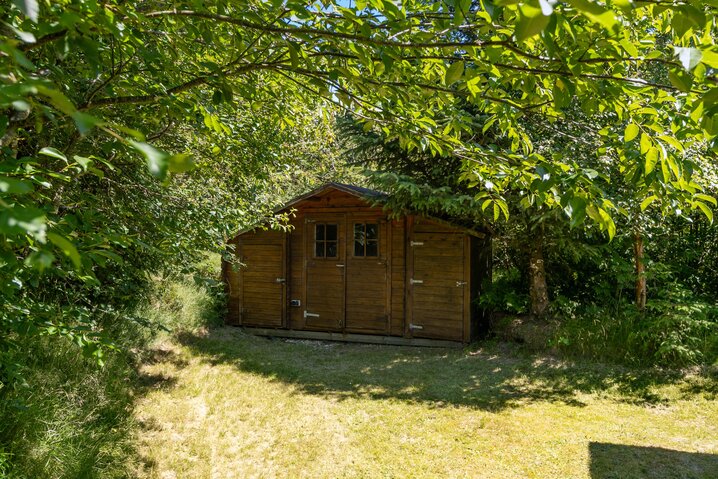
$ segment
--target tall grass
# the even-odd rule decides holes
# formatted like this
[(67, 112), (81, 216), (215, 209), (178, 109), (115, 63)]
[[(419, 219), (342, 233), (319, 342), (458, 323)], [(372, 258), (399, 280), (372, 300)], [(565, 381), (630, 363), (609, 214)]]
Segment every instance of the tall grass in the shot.
[(221, 319), (222, 300), (216, 276), (216, 268), (200, 268), (196, 274), (181, 277), (153, 279), (150, 300), (136, 311), (126, 312), (138, 321), (122, 320), (104, 327), (118, 348), (108, 353), (104, 366), (83, 357), (77, 347), (67, 340), (55, 338), (18, 339), (22, 346), (12, 359), (22, 367), (24, 382), (9, 390), (0, 391), (0, 478), (119, 478), (132, 476), (139, 462), (132, 440), (135, 427), (132, 412), (137, 395), (143, 394), (143, 379), (137, 371), (147, 347), (158, 335), (202, 329), (218, 323)]
[(662, 298), (651, 300), (644, 312), (639, 312), (632, 304), (618, 303), (610, 307), (593, 305), (584, 306), (569, 314), (564, 314), (552, 344), (567, 354), (643, 366), (657, 365), (671, 367), (681, 367), (693, 365), (709, 365), (718, 363), (718, 306), (693, 297), (690, 292), (675, 288), (663, 292)]

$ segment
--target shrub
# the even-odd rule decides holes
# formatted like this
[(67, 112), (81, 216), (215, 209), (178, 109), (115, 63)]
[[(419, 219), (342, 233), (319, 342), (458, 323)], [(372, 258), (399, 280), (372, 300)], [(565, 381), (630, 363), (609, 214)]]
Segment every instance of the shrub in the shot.
[(601, 359), (643, 365), (656, 365), (678, 367), (700, 364), (710, 364), (718, 360), (718, 306), (694, 297), (690, 292), (673, 283), (671, 287), (656, 294), (660, 299), (652, 299), (643, 313), (637, 311), (633, 305), (626, 302), (604, 307), (593, 304), (580, 308), (571, 316), (564, 317), (558, 330), (550, 343), (569, 355), (580, 355)]
[(479, 299), (479, 303), (482, 308), (492, 311), (505, 312), (511, 314), (525, 314), (528, 310), (529, 298), (519, 271), (516, 267), (510, 269), (497, 271), (492, 281), (488, 281), (483, 285), (483, 289)]

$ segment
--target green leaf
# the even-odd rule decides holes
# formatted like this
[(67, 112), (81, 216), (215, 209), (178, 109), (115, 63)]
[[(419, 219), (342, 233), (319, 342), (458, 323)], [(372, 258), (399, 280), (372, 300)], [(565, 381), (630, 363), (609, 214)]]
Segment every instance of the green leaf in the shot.
[(72, 117), (76, 125), (79, 132), (83, 135), (87, 133), (93, 128), (103, 122), (96, 118), (91, 115), (87, 114), (78, 111), (74, 113), (73, 112)]
[(700, 193), (694, 195), (694, 197), (710, 203), (714, 206), (718, 206), (718, 200), (714, 197), (706, 194)]
[(47, 251), (41, 250), (32, 252), (24, 261), (25, 265), (38, 270), (42, 272), (46, 269), (51, 267), (55, 259), (54, 255)]
[(37, 0), (13, 0), (13, 2), (29, 19), (35, 23), (37, 23), (39, 16), (39, 6)]
[(629, 123), (626, 127), (624, 131), (624, 142), (628, 142), (636, 138), (639, 134), (640, 130), (639, 126), (634, 123)]
[(541, 8), (543, 15), (548, 16), (549, 16), (553, 13), (557, 0), (539, 0), (539, 4)]
[(612, 241), (615, 236), (616, 232), (616, 226), (614, 220), (606, 213), (607, 218), (606, 221), (606, 228), (608, 233), (609, 239), (609, 241)]
[(81, 259), (79, 254), (77, 250), (73, 244), (68, 240), (64, 237), (56, 233), (48, 232), (46, 237), (61, 250), (65, 255), (69, 257), (76, 269), (80, 270), (81, 266)]
[(165, 179), (169, 166), (170, 155), (167, 153), (152, 146), (147, 143), (129, 140), (129, 143), (138, 151), (144, 155), (147, 161), (147, 165), (149, 170), (152, 175), (160, 179)]
[(0, 176), (0, 192), (8, 194), (24, 194), (29, 192), (33, 189), (31, 184), (25, 181), (19, 180), (18, 179)]
[(55, 158), (60, 159), (67, 163), (68, 161), (65, 155), (61, 152), (55, 148), (51, 147), (45, 147), (40, 150), (39, 153), (40, 154), (51, 157)]
[(646, 153), (645, 158), (645, 173), (650, 174), (654, 169), (658, 161), (659, 155), (659, 150), (655, 147), (650, 147)]
[(645, 211), (646, 208), (654, 201), (658, 199), (658, 196), (654, 195), (651, 195), (645, 199), (641, 202), (640, 207), (641, 211)]
[(718, 52), (710, 50), (702, 50), (701, 62), (713, 68), (718, 68)]
[(650, 138), (646, 133), (642, 133), (640, 139), (640, 150), (641, 154), (646, 154), (652, 146), (652, 142)]
[(83, 171), (87, 171), (88, 167), (92, 165), (93, 164), (93, 160), (89, 158), (79, 156), (75, 155), (73, 158), (81, 167)]
[(515, 34), (517, 42), (521, 42), (538, 34), (546, 28), (550, 20), (550, 16), (545, 16), (540, 8), (536, 8), (532, 6), (524, 4), (519, 7), (520, 12), (519, 19), (515, 29)]
[(10, 25), (10, 29), (16, 34), (18, 38), (20, 38), (23, 42), (28, 43), (36, 43), (36, 39), (34, 35), (32, 33), (23, 31), (16, 28)]
[(290, 63), (293, 69), (299, 67), (299, 49), (300, 47), (296, 44), (292, 42), (288, 42), (288, 51), (290, 55)]
[(191, 156), (185, 152), (181, 154), (177, 154), (170, 156), (168, 160), (169, 164), (168, 166), (168, 170), (173, 173), (183, 173), (191, 170), (194, 166), (194, 162)]
[(675, 56), (676, 56), (686, 71), (690, 71), (694, 69), (700, 62), (702, 57), (702, 52), (698, 48), (688, 47), (674, 47)]
[(568, 3), (593, 22), (599, 24), (608, 30), (615, 31), (619, 25), (614, 13), (593, 1), (587, 0), (568, 0)]
[(619, 43), (626, 52), (627, 53), (632, 57), (637, 57), (639, 54), (638, 50), (634, 43), (627, 39), (622, 39)]
[(459, 80), (460, 80), (464, 72), (464, 61), (454, 61), (446, 71), (445, 78), (445, 82), (446, 86), (449, 86)]
[(701, 202), (695, 201), (697, 202), (693, 202), (694, 208), (696, 207), (702, 211), (711, 224), (713, 223), (713, 213), (711, 209), (705, 204)]
[(669, 71), (668, 75), (670, 83), (676, 88), (682, 91), (686, 92), (690, 92), (692, 86), (693, 80), (691, 76), (686, 71), (682, 70), (674, 70)]
[(44, 212), (38, 208), (13, 206), (0, 212), (0, 233), (9, 236), (15, 236), (30, 235), (41, 241), (45, 240), (46, 220)]

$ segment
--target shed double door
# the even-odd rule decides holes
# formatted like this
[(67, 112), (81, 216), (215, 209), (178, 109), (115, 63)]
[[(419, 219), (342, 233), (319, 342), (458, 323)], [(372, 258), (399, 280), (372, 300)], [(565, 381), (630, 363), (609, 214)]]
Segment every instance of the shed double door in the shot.
[(468, 277), (465, 264), (466, 237), (462, 234), (439, 232), (415, 232), (410, 239), (408, 255), (408, 308), (407, 335), (412, 337), (463, 341), (467, 309), (469, 292), (468, 287)]
[(378, 334), (387, 332), (389, 324), (387, 309), (387, 276), (388, 264), (386, 250), (387, 225), (374, 216), (370, 217), (351, 215), (322, 215), (306, 216), (305, 279), (304, 323), (306, 329), (326, 331)]

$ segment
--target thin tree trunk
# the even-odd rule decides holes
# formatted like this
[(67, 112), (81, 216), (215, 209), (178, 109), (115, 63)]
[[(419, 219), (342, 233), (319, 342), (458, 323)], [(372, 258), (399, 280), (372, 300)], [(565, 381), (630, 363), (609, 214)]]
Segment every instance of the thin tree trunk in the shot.
[(542, 317), (547, 313), (549, 305), (548, 292), (543, 253), (543, 235), (541, 230), (537, 230), (534, 237), (531, 242), (529, 264), (530, 286), (531, 314), (536, 317)]
[(644, 249), (643, 238), (640, 232), (635, 231), (633, 237), (633, 241), (634, 259), (636, 276), (635, 293), (635, 303), (638, 310), (641, 311), (645, 310), (647, 295), (647, 286), (645, 273), (644, 254)]

